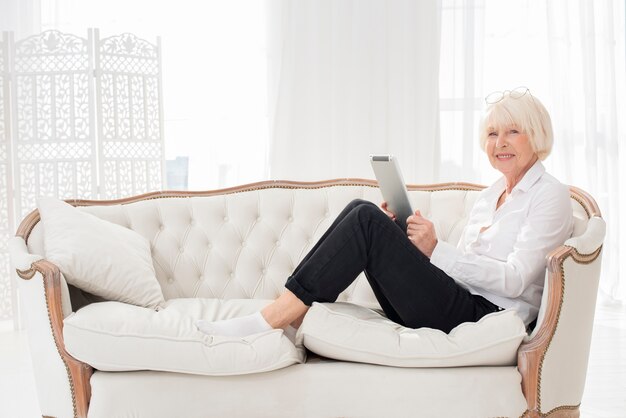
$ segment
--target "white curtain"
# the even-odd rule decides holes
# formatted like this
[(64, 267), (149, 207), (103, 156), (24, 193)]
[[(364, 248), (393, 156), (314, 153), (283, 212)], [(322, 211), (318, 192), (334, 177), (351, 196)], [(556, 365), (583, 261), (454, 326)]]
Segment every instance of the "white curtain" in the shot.
[(457, 170), (446, 170), (455, 177), (460, 173), (466, 173), (470, 181), (489, 183), (497, 176), (476, 146), (476, 122), (484, 103), (483, 98), (491, 91), (509, 89), (524, 85), (543, 101), (552, 116), (555, 134), (555, 143), (552, 155), (545, 162), (549, 171), (563, 182), (577, 186), (589, 192), (597, 201), (608, 226), (603, 258), (601, 294), (608, 301), (624, 301), (626, 297), (626, 258), (619, 256), (626, 251), (626, 222), (621, 221), (620, 215), (626, 212), (626, 125), (625, 12), (622, 0), (512, 0), (505, 2), (497, 0), (443, 0), (442, 5), (442, 40), (440, 81), (442, 118), (441, 133), (442, 149), (450, 148), (446, 145), (463, 143), (464, 155), (442, 155), (442, 159)]
[(554, 151), (545, 163), (549, 171), (564, 182), (585, 189), (595, 197), (608, 224), (600, 293), (611, 301), (626, 300), (626, 258), (618, 256), (626, 250), (626, 222), (620, 222), (619, 214), (626, 211), (626, 117), (624, 6), (621, 0), (442, 0), (438, 2), (281, 0), (268, 2), (269, 105), (270, 137), (269, 165), (271, 177), (307, 180), (335, 177), (372, 177), (366, 156), (374, 151), (399, 154), (407, 182), (464, 181), (489, 184), (500, 175), (492, 169), (477, 143), (477, 127), (487, 93), (524, 86), (543, 101), (552, 115), (555, 133)]
[(309, 180), (349, 177), (373, 177), (367, 157), (372, 153), (389, 153), (399, 156), (406, 182), (428, 182), (437, 177), (439, 167), (438, 114), (439, 11), (436, 1), (387, 0), (269, 0), (268, 5), (269, 102), (270, 140), (269, 167), (271, 177), (276, 179)]
[(5, 31), (12, 31), (16, 39), (20, 39), (24, 37), (30, 36), (40, 31), (40, 0), (0, 0), (0, 32)]

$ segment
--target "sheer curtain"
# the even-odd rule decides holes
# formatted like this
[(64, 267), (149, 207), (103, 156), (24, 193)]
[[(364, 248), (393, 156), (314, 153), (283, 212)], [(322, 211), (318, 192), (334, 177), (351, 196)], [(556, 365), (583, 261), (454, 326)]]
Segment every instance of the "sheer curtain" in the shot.
[(430, 182), (436, 177), (439, 168), (437, 87), (439, 46), (439, 15), (436, 1), (386, 0), (283, 0), (267, 2), (268, 10), (269, 97), (270, 147), (269, 164), (271, 178), (314, 180), (344, 177), (373, 177), (367, 157), (371, 153), (390, 153), (399, 156), (406, 182)]
[[(544, 162), (548, 170), (563, 182), (580, 187), (592, 194), (597, 201), (608, 226), (604, 250), (601, 292), (606, 301), (624, 301), (626, 297), (626, 259), (620, 256), (626, 249), (626, 223), (619, 218), (626, 210), (626, 119), (625, 18), (624, 3), (618, 0), (580, 1), (554, 0), (476, 1), (444, 0), (442, 4), (442, 39), (440, 80), (442, 119), (441, 132), (442, 150), (453, 144), (462, 143), (468, 154), (448, 156), (461, 173), (469, 173), (474, 181), (488, 183), (497, 175), (488, 165), (484, 156), (477, 148), (476, 131), (478, 116), (484, 105), (483, 99), (490, 91), (509, 89), (525, 84), (545, 104), (552, 116), (555, 134), (555, 143), (552, 155)], [(456, 172), (448, 170), (455, 178)]]
[(477, 127), (487, 93), (525, 85), (546, 105), (552, 116), (555, 133), (554, 153), (544, 162), (550, 172), (566, 183), (583, 188), (596, 197), (608, 225), (600, 293), (610, 301), (624, 301), (626, 296), (626, 260), (618, 255), (626, 249), (626, 224), (618, 215), (626, 210), (626, 129), (625, 10), (621, 0), (442, 0), (438, 2), (378, 1), (295, 1), (268, 1), (269, 104), (270, 138), (269, 164), (271, 177), (309, 180), (332, 177), (356, 176), (371, 177), (366, 156), (372, 152), (388, 152), (400, 155), (407, 182), (466, 181), (489, 184), (500, 175), (492, 169), (477, 142)]

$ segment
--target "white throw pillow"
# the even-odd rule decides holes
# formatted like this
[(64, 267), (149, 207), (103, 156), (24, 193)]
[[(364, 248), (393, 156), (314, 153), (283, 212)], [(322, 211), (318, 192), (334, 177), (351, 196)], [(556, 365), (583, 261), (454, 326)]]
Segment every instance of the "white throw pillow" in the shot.
[(517, 350), (526, 332), (524, 323), (514, 311), (506, 310), (487, 315), (477, 322), (460, 324), (448, 334), (438, 330), (427, 328), (412, 329), (404, 327), (368, 308), (348, 303), (335, 303), (325, 304), (315, 303), (308, 312), (298, 333), (297, 342), (317, 354), (334, 359), (402, 367), (449, 367), (472, 366), (501, 366), (517, 364)]
[(150, 246), (146, 239), (132, 230), (98, 218), (82, 211), (60, 200), (52, 198), (41, 198), (37, 201), (43, 227), (45, 257), (60, 268), (68, 283), (95, 295), (108, 299), (146, 307), (154, 308), (164, 301), (163, 293), (157, 280), (152, 262)]

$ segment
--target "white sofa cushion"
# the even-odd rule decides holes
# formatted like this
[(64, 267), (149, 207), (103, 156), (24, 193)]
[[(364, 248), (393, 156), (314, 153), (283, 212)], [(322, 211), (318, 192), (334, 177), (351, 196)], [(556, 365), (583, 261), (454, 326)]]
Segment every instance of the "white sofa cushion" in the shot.
[(501, 366), (516, 364), (516, 355), (518, 347), (526, 333), (525, 327), (519, 316), (513, 311), (507, 310), (487, 315), (477, 322), (460, 324), (448, 334), (441, 331), (428, 328), (412, 329), (397, 324), (371, 309), (348, 303), (315, 303), (308, 312), (297, 336), (297, 344), (302, 344), (317, 354), (334, 359), (403, 367)]
[(153, 266), (149, 241), (130, 229), (104, 220), (79, 210), (63, 201), (53, 198), (39, 198), (38, 206), (44, 231), (44, 243), (45, 257), (58, 266), (69, 283), (81, 289), (109, 300), (114, 300), (154, 308), (165, 300)]
[(66, 348), (69, 354), (99, 370), (111, 371), (153, 370), (208, 375), (234, 375), (270, 371), (304, 361), (304, 349), (298, 348), (284, 335), (282, 330), (273, 330), (242, 338), (231, 338), (206, 335), (198, 331), (194, 323), (197, 319), (214, 320), (231, 318), (256, 312), (269, 303), (269, 300), (217, 299), (171, 299), (164, 303), (162, 308), (157, 311), (117, 302), (94, 303), (79, 310), (65, 319), (63, 332)]

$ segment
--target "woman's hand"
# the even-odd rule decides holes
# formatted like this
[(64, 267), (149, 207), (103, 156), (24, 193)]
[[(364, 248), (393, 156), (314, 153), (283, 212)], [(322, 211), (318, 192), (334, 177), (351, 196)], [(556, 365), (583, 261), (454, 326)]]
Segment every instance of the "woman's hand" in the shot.
[(431, 257), (432, 253), (438, 242), (432, 222), (422, 216), (418, 209), (413, 215), (407, 218), (407, 234), (410, 241), (425, 255), (429, 258)]
[(386, 201), (383, 201), (381, 205), (381, 208), (386, 215), (392, 220), (395, 221), (396, 219), (396, 215), (388, 209), (388, 205)]

